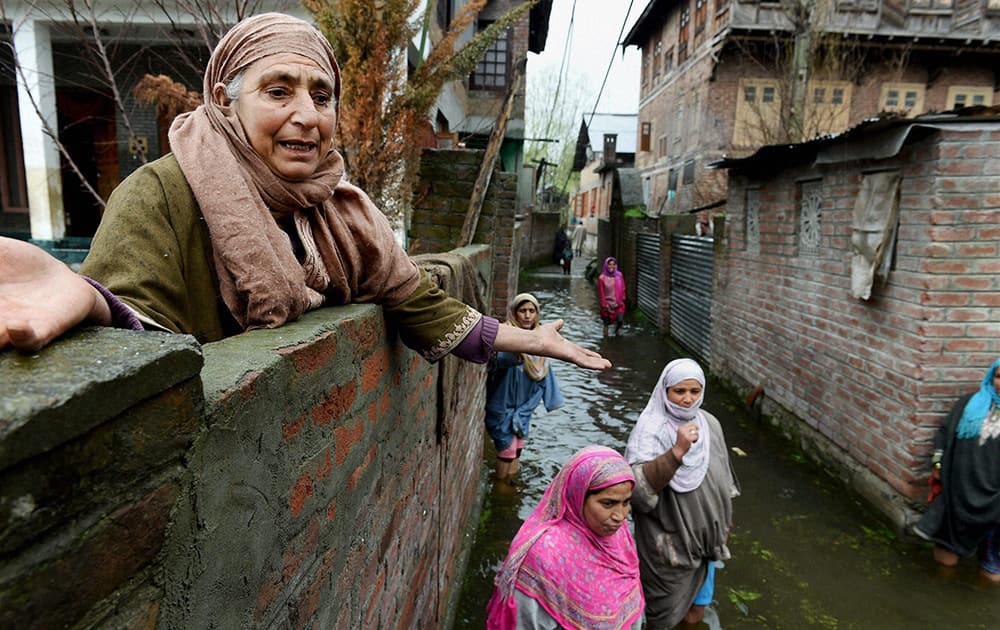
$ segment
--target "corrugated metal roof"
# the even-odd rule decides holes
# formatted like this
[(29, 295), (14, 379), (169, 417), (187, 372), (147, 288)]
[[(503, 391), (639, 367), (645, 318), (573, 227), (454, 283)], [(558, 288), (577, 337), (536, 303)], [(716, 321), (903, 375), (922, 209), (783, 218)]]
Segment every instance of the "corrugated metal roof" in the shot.
[(818, 137), (801, 143), (765, 145), (749, 156), (734, 158), (725, 157), (709, 164), (707, 168), (723, 168), (746, 173), (760, 173), (795, 164), (830, 163), (858, 159), (884, 159), (897, 153), (915, 129), (925, 129), (986, 124), (1000, 126), (1000, 107), (985, 107), (979, 106), (959, 109), (943, 113), (926, 114), (911, 118), (888, 114), (865, 120), (841, 133)]

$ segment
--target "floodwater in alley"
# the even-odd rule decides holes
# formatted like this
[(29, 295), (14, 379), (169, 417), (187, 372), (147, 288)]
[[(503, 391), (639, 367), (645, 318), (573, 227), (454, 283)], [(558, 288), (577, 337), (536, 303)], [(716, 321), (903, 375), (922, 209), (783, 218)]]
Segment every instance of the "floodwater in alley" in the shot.
[[(973, 559), (964, 559), (955, 571), (936, 567), (928, 544), (898, 540), (882, 518), (827, 474), (821, 472), (745, 409), (742, 400), (718, 386), (709, 374), (704, 408), (720, 418), (743, 494), (734, 500), (734, 527), (730, 541), (732, 557), (717, 574), (715, 598), (699, 628), (734, 630), (752, 628), (793, 629), (809, 628), (889, 630), (1000, 629), (1000, 587), (981, 583)], [(623, 453), (629, 432), (645, 404), (664, 364), (684, 352), (668, 343), (652, 325), (637, 322), (630, 312), (620, 336), (603, 339), (595, 288), (582, 277), (585, 259), (574, 260), (574, 276), (563, 276), (554, 265), (521, 277), (519, 290), (534, 293), (542, 303), (542, 320), (565, 319), (565, 337), (601, 352), (614, 366), (600, 374), (553, 362), (567, 405), (547, 414), (542, 406), (536, 410), (514, 492), (500, 493), (488, 472), (486, 497), (453, 626), (457, 630), (483, 628), (494, 575), (523, 519), (527, 517), (564, 461), (585, 444), (603, 444)], [(488, 438), (483, 469), (492, 471), (495, 452)]]

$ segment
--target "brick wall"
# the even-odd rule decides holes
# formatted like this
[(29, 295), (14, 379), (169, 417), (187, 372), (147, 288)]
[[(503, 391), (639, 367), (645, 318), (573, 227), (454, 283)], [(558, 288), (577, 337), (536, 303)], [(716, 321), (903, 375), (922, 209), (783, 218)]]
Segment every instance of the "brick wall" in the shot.
[[(278, 329), (252, 332), (199, 348), (189, 336), (99, 329), (79, 332), (32, 357), (0, 352), (0, 552), (5, 570), (0, 577), (0, 626), (22, 628), (79, 627), (128, 628), (389, 628), (440, 627), (458, 585), (466, 530), (477, 508), (483, 440), (484, 368), (452, 359), (432, 366), (404, 346), (385, 325), (380, 308), (369, 304), (318, 310)], [(480, 270), (490, 265), (488, 248), (469, 248), (471, 262)], [(446, 387), (439, 378), (441, 370), (452, 370)]]
[[(414, 205), (409, 232), (411, 254), (446, 251), (455, 247), (459, 240), (474, 186), (485, 152), (476, 150), (449, 150), (427, 149), (422, 155), (419, 184), (414, 197)], [(521, 242), (520, 227), (516, 214), (517, 198), (517, 175), (494, 169), (482, 207), (472, 243), (490, 245), (493, 257), (493, 274), (490, 280), (491, 293), (487, 294), (492, 313), (504, 319), (508, 301), (517, 293), (517, 276), (520, 263)]]
[[(975, 389), (986, 367), (1000, 354), (1000, 275), (1000, 229), (1000, 167), (1000, 132), (994, 123), (990, 131), (938, 131), (906, 145), (896, 156), (882, 160), (840, 163), (825, 167), (787, 167), (761, 177), (731, 176), (724, 248), (717, 248), (713, 312), (712, 370), (721, 377), (748, 389), (760, 384), (766, 393), (765, 408), (786, 431), (840, 472), (880, 508), (901, 524), (910, 517), (910, 509), (923, 498), (933, 430), (959, 394)], [(895, 264), (886, 286), (874, 288), (869, 301), (850, 296), (851, 218), (863, 171), (899, 170), (903, 176)], [(798, 246), (798, 189), (802, 181), (822, 182), (821, 242), (815, 253), (803, 253)], [(746, 198), (748, 189), (760, 191), (760, 247), (747, 246)]]

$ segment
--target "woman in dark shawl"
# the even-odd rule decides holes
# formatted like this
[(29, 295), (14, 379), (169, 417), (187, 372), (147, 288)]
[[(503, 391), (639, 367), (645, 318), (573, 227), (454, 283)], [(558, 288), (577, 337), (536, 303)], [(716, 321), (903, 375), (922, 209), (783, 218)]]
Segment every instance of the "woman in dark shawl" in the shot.
[(956, 402), (936, 433), (931, 476), (933, 481), (940, 482), (941, 492), (932, 501), (927, 511), (914, 528), (915, 533), (935, 544), (934, 555), (936, 561), (945, 566), (955, 566), (961, 557), (977, 555), (980, 575), (991, 582), (1000, 583), (1000, 359), (997, 359), (986, 372), (977, 391), (963, 396)]

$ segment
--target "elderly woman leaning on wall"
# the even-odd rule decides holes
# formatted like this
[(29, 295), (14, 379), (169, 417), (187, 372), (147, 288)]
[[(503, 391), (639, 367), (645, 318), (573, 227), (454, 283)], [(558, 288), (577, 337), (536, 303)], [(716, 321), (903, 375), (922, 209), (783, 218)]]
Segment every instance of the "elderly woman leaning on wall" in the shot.
[(322, 305), (369, 301), (383, 305), (388, 317), (398, 322), (403, 341), (433, 362), (448, 353), (482, 363), (495, 350), (545, 355), (597, 370), (611, 365), (599, 355), (561, 337), (561, 320), (530, 331), (504, 325), (443, 293), (409, 258), (395, 240), (388, 222), (363, 191), (344, 181), (344, 159), (332, 146), (339, 108), (340, 74), (331, 46), (318, 29), (292, 16), (269, 12), (240, 21), (220, 40), (207, 66), (203, 87), (204, 105), (175, 119), (168, 135), (173, 152), (137, 170), (114, 190), (79, 276), (35, 246), (11, 239), (0, 239), (0, 346), (34, 352), (80, 323), (189, 333), (205, 343), (251, 329), (276, 327)]

